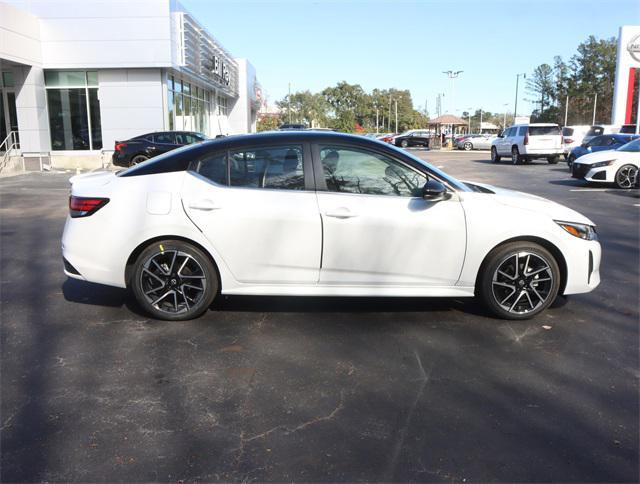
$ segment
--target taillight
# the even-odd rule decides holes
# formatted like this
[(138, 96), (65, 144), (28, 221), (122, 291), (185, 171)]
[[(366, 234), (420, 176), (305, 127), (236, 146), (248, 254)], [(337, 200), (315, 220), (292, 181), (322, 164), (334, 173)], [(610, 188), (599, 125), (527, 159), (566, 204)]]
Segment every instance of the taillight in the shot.
[(115, 151), (119, 151), (126, 147), (126, 143), (116, 143), (115, 146)]
[(69, 201), (70, 216), (73, 218), (85, 217), (91, 215), (101, 208), (109, 202), (109, 198), (102, 198), (84, 197), (70, 196)]
[(563, 141), (563, 143), (567, 144), (571, 144), (575, 141), (571, 138), (561, 138)]
[(529, 143), (529, 135), (528, 130), (525, 134), (523, 143), (524, 145), (528, 145)]

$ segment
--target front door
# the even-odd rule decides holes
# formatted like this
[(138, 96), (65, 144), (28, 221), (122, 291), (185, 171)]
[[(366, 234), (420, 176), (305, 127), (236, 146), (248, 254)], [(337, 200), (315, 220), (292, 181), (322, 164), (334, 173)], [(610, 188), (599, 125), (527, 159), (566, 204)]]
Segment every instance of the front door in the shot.
[(18, 131), (17, 113), (15, 92), (11, 89), (4, 88), (0, 90), (0, 143), (2, 143), (11, 131)]
[(208, 239), (238, 282), (253, 284), (316, 284), (319, 276), (322, 236), (321, 227), (309, 156), (303, 156), (303, 145), (294, 143), (289, 145), (273, 146), (210, 154), (194, 163), (193, 168), (186, 173), (182, 189), (183, 206), (189, 217)]
[(466, 246), (466, 228), (463, 209), (455, 196), (445, 201), (433, 202), (424, 200), (419, 194), (428, 177), (396, 159), (380, 153), (353, 147), (326, 144), (317, 146), (314, 150), (317, 170), (316, 180), (325, 190), (316, 192), (323, 224), (323, 250), (320, 284), (396, 286), (451, 286), (457, 282), (462, 267)]

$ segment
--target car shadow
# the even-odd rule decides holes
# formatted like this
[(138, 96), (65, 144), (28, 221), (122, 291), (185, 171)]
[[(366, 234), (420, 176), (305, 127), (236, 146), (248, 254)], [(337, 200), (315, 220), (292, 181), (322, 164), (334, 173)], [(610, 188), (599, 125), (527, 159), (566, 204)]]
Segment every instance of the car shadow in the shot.
[(549, 183), (555, 185), (567, 186), (581, 188), (591, 187), (591, 185), (582, 180), (571, 178), (560, 180), (549, 180)]

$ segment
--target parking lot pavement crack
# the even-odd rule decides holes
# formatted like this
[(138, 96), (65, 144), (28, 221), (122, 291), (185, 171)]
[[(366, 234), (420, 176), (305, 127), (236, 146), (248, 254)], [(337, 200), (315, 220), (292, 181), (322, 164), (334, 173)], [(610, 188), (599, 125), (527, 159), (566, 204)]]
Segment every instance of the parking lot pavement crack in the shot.
[(340, 391), (340, 400), (338, 404), (329, 414), (321, 416), (315, 417), (294, 427), (289, 427), (285, 425), (278, 425), (261, 433), (248, 437), (244, 437), (244, 430), (240, 434), (240, 443), (239, 447), (232, 449), (231, 452), (240, 452), (241, 456), (244, 452), (244, 446), (246, 444), (259, 439), (264, 439), (274, 432), (280, 431), (285, 435), (289, 435), (305, 429), (316, 424), (334, 419), (339, 412), (344, 408), (344, 391)]
[(384, 481), (392, 481), (394, 476), (400, 454), (405, 442), (407, 432), (412, 420), (418, 403), (424, 394), (426, 387), (430, 380), (433, 367), (429, 368), (428, 372), (425, 370), (420, 357), (417, 351), (414, 352), (420, 373), (421, 378), (418, 380), (421, 382), (416, 393), (416, 395), (408, 411), (404, 422), (398, 433), (398, 437), (395, 442), (387, 470), (385, 474)]

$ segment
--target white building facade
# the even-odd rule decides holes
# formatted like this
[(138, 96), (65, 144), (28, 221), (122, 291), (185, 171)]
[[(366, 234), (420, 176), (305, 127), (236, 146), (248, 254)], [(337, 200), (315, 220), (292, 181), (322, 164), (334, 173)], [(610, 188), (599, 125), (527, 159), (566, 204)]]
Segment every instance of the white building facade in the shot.
[(178, 2), (171, 0), (0, 0), (0, 66), (1, 76), (0, 143), (12, 131), (18, 133), (20, 150), (27, 164), (43, 157), (55, 167), (98, 167), (109, 157), (116, 141), (150, 132), (166, 130), (196, 131), (212, 136), (255, 132), (256, 115), (260, 105), (260, 90), (254, 67), (245, 59), (236, 59), (189, 13)]

